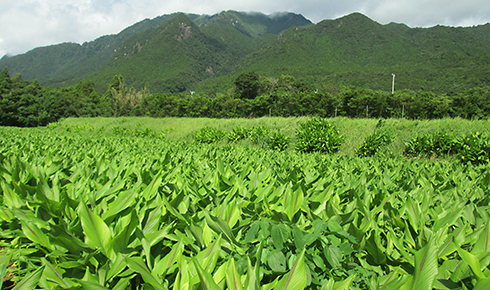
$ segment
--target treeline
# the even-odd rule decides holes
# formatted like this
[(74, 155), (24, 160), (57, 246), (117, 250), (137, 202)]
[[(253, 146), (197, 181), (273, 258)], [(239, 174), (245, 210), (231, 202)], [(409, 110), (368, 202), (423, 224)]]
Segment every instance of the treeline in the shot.
[(235, 80), (235, 87), (226, 93), (202, 95), (198, 93), (160, 94), (152, 94), (145, 90), (139, 91), (126, 86), (121, 76), (114, 77), (105, 94), (97, 94), (92, 81), (83, 81), (73, 87), (55, 89), (41, 86), (38, 81), (26, 82), (19, 76), (10, 77), (8, 72), (5, 68), (0, 74), (0, 125), (29, 127), (46, 125), (62, 118), (72, 117), (121, 116), (178, 117), (238, 118), (270, 116), (294, 117), (303, 116), (330, 117), (341, 116), (356, 118), (389, 118), (432, 119), (447, 117), (458, 117), (470, 119), (487, 119), (490, 115), (490, 87), (479, 87), (454, 95), (440, 95), (430, 92), (399, 91), (394, 93), (353, 87), (340, 87), (327, 86), (320, 88), (314, 88), (307, 84), (298, 82), (292, 76), (283, 76), (278, 79), (265, 78), (255, 73), (242, 74)]

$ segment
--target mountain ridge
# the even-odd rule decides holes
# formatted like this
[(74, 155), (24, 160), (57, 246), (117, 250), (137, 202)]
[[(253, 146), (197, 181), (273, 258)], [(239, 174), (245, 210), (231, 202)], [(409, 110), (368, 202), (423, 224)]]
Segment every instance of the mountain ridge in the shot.
[[(375, 89), (391, 88), (391, 73), (397, 74), (397, 86), (402, 89), (429, 90), (446, 93), (490, 84), (490, 24), (468, 27), (435, 26), (428, 28), (412, 28), (402, 23), (381, 24), (360, 13), (354, 13), (335, 19), (324, 20), (314, 24), (301, 15), (288, 12), (275, 14), (249, 13), (228, 10), (212, 15), (175, 13), (143, 20), (121, 31), (118, 35), (104, 36), (83, 45), (61, 44), (48, 48), (38, 48), (18, 58), (0, 59), (0, 68), (7, 66), (11, 73), (21, 72), (24, 78), (37, 78), (41, 82), (57, 86), (70, 85), (87, 78), (94, 80), (100, 90), (107, 88), (107, 84), (114, 75), (123, 75), (128, 84), (138, 89), (148, 87), (153, 92), (178, 92), (197, 89), (210, 92), (226, 91), (233, 86), (233, 79), (242, 72), (255, 71), (266, 77), (278, 78), (282, 75), (290, 75), (315, 86), (340, 85), (353, 85)], [(43, 68), (47, 73), (41, 74)]]

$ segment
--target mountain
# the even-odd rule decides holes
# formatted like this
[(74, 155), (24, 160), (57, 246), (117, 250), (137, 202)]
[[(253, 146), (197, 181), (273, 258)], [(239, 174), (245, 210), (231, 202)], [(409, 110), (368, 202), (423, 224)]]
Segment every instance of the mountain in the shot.
[[(36, 48), (24, 54), (10, 57), (5, 57), (0, 60), (0, 68), (7, 67), (11, 74), (21, 73), (23, 78), (27, 80), (38, 79), (41, 83), (55, 85), (72, 84), (88, 75), (107, 79), (106, 74), (115, 71), (119, 74), (129, 71), (128, 67), (134, 67), (134, 61), (128, 55), (132, 56), (141, 61), (141, 55), (136, 56), (133, 51), (128, 51), (129, 47), (136, 47), (140, 49), (148, 44), (150, 39), (155, 39), (155, 34), (162, 25), (166, 25), (176, 17), (182, 18), (183, 13), (174, 13), (151, 19), (146, 19), (125, 29), (116, 35), (103, 36), (93, 41), (81, 45), (73, 43), (65, 43), (44, 47)], [(273, 14), (269, 16), (261, 13), (248, 13), (232, 11), (224, 11), (211, 16), (207, 15), (186, 14), (183, 23), (191, 19), (194, 23), (187, 23), (195, 36), (200, 35), (199, 40), (203, 40), (205, 45), (211, 45), (210, 49), (205, 47), (203, 51), (216, 50), (216, 46), (228, 46), (233, 55), (226, 53), (234, 60), (275, 39), (272, 35), (277, 34), (294, 25), (308, 25), (312, 23), (301, 15), (290, 13)], [(175, 59), (171, 61), (172, 67), (181, 71), (165, 73), (164, 77), (175, 78), (176, 75), (186, 75), (182, 70), (191, 68), (184, 65), (176, 64), (176, 60), (183, 60), (183, 56), (177, 56), (172, 45), (158, 38), (149, 47), (157, 51), (153, 52), (147, 48), (143, 51), (150, 54), (146, 59), (151, 58), (163, 50), (155, 46), (156, 42), (163, 45), (166, 52), (171, 51)], [(138, 82), (145, 84), (151, 76), (154, 70), (140, 69), (150, 72), (150, 76), (145, 76)], [(122, 72), (118, 72), (117, 65), (123, 66)], [(169, 54), (164, 52), (163, 57), (169, 59)], [(121, 59), (127, 60), (128, 64), (122, 64)], [(150, 82), (158, 83), (160, 81), (150, 79)], [(201, 45), (194, 42), (195, 48)], [(170, 24), (169, 28), (176, 25)]]
[(36, 48), (24, 54), (2, 58), (0, 61), (0, 67), (7, 67), (12, 74), (21, 73), (23, 78), (27, 80), (37, 79), (43, 83), (48, 83), (54, 81), (58, 82), (84, 76), (108, 61), (121, 44), (129, 37), (161, 24), (173, 18), (176, 14), (164, 15), (151, 20), (146, 19), (131, 26), (125, 29), (116, 35), (103, 36), (93, 41), (82, 44), (70, 43), (65, 43), (44, 47)]
[(83, 45), (68, 43), (35, 49), (25, 54), (1, 59), (0, 68), (7, 66), (11, 74), (21, 73), (24, 79), (38, 79), (41, 83), (60, 86), (74, 84), (83, 79), (91, 79), (96, 83), (98, 90), (103, 91), (114, 75), (123, 75), (128, 84), (138, 89), (146, 87), (152, 92), (178, 92), (186, 90), (197, 90), (211, 92), (225, 91), (232, 87), (234, 79), (242, 72), (255, 71), (264, 77), (278, 78), (286, 74), (318, 88), (322, 86), (354, 85), (367, 88), (391, 90), (392, 73), (396, 74), (396, 89), (426, 90), (441, 93), (451, 93), (479, 86), (490, 85), (490, 24), (468, 27), (435, 26), (428, 28), (412, 28), (400, 23), (380, 24), (360, 13), (353, 13), (337, 19), (322, 21), (315, 25), (301, 15), (292, 13), (278, 13), (269, 15), (231, 11), (224, 11), (214, 15), (205, 15), (176, 13), (142, 21), (131, 26), (116, 35), (105, 36)]
[(382, 25), (359, 13), (354, 13), (335, 20), (325, 20), (313, 26), (290, 29), (283, 33), (276, 42), (249, 55), (240, 65), (241, 70), (254, 70), (268, 76), (276, 77), (287, 74), (298, 77), (309, 83), (323, 84), (327, 83), (353, 85), (375, 89), (391, 90), (392, 73), (397, 74), (397, 88), (430, 90), (446, 93), (484, 84), (490, 85), (490, 48), (488, 41), (490, 34), (488, 25), (469, 28), (436, 26), (431, 28), (410, 28), (403, 24), (394, 24)]

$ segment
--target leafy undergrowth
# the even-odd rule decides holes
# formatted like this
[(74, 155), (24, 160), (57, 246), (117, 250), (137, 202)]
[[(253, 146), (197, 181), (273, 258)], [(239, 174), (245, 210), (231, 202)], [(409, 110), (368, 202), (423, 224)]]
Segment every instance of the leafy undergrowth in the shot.
[(85, 136), (46, 129), (0, 128), (0, 249), (0, 282), (7, 276), (18, 289), (220, 289), (487, 289), (490, 281), (490, 229), (489, 214), (490, 166), (447, 161), (436, 162), (383, 158), (379, 159), (278, 152), (256, 148), (172, 142), (155, 138)]

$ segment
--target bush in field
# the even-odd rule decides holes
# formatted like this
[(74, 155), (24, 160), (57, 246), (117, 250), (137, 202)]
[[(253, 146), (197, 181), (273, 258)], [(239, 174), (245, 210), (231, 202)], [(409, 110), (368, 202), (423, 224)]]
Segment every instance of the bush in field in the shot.
[(361, 146), (356, 150), (356, 154), (361, 157), (374, 156), (377, 151), (383, 146), (389, 144), (392, 140), (391, 136), (386, 132), (384, 131), (378, 131), (366, 137), (366, 138)]
[(212, 143), (216, 143), (222, 139), (226, 136), (225, 132), (221, 130), (207, 126), (208, 127), (204, 127), (198, 131), (194, 133), (194, 140), (199, 143), (208, 143), (208, 144)]
[(477, 132), (472, 134), (468, 136), (462, 136), (456, 140), (458, 150), (458, 154), (461, 161), (466, 162), (470, 162), (476, 164), (482, 164), (490, 162), (490, 135), (488, 132), (482, 133)]
[(283, 151), (287, 149), (289, 141), (289, 139), (285, 134), (278, 132), (273, 132), (268, 135), (267, 140), (267, 148), (274, 150), (281, 151)]
[(334, 126), (329, 123), (324, 119), (318, 118), (314, 118), (300, 124), (300, 126), (296, 132), (297, 140), (296, 149), (301, 152), (312, 152), (333, 153), (338, 151), (344, 138)]
[(120, 127), (116, 126), (112, 128), (112, 132), (114, 135), (118, 135), (122, 136), (126, 135), (131, 135), (132, 133), (130, 129), (124, 127)]
[(422, 155), (429, 156), (440, 156), (445, 155), (452, 154), (459, 150), (457, 148), (458, 146), (456, 140), (453, 135), (443, 131), (442, 131), (431, 134), (426, 134), (418, 136), (412, 139), (407, 142), (405, 147), (404, 154), (407, 156), (418, 156)]
[(255, 127), (251, 127), (248, 133), (248, 136), (252, 142), (253, 143), (257, 145), (260, 145), (266, 142), (267, 137), (270, 132), (270, 131), (267, 127), (263, 126), (259, 126)]
[(133, 134), (136, 137), (157, 137), (157, 133), (149, 128), (144, 128), (142, 129), (136, 129)]
[(246, 128), (241, 126), (237, 126), (232, 129), (232, 132), (228, 133), (226, 137), (231, 142), (236, 142), (240, 140), (245, 139), (248, 137), (251, 130), (250, 128)]

